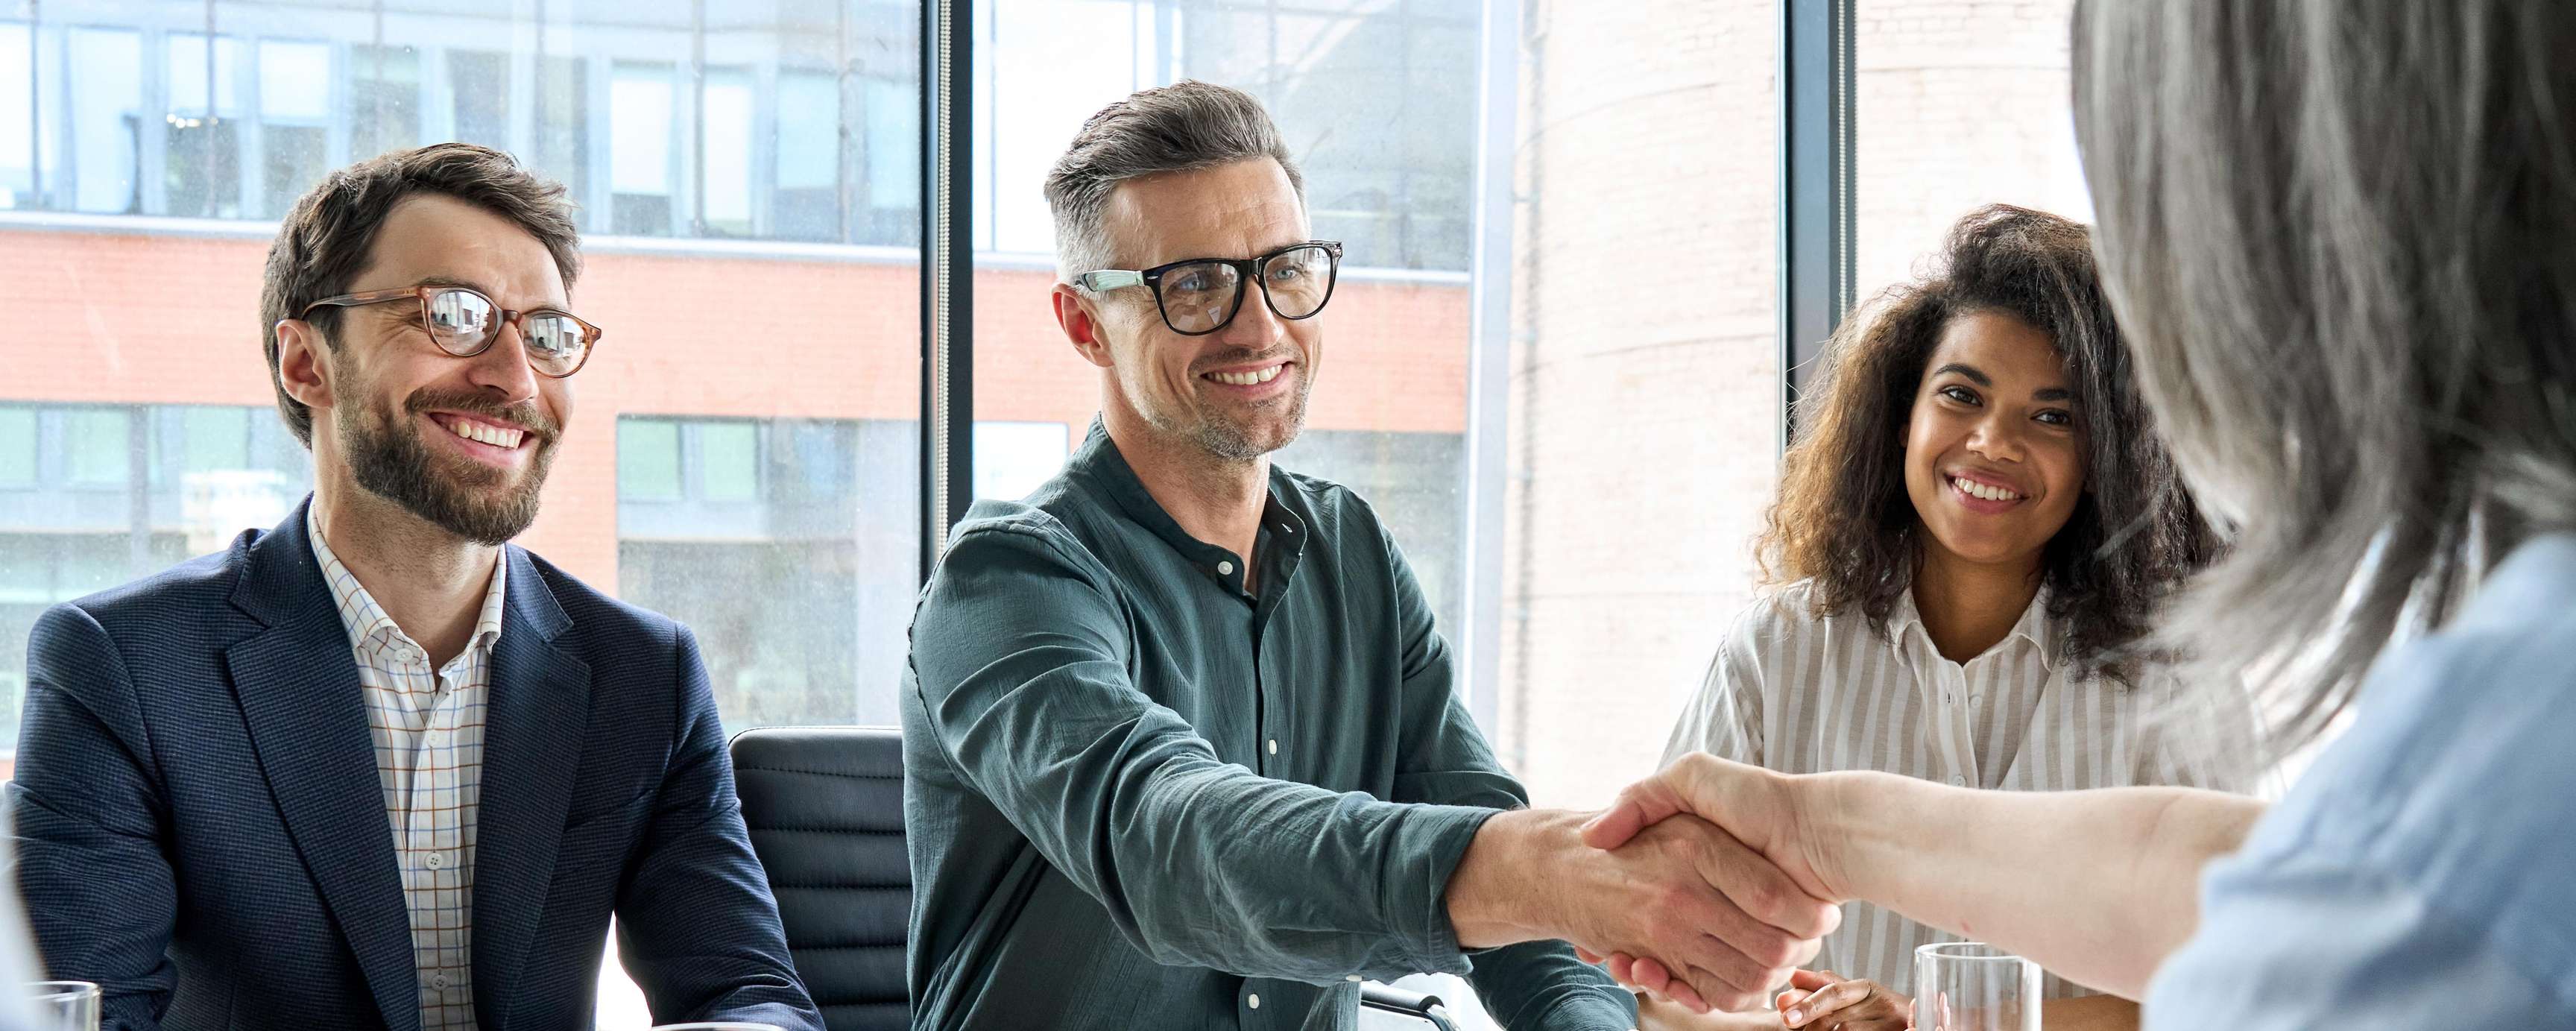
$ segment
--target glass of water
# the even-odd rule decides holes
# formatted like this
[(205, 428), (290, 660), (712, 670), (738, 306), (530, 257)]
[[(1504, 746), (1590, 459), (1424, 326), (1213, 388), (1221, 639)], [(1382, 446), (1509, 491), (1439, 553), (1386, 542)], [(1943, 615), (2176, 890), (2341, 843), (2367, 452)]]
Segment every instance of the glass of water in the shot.
[(2041, 1027), (2040, 969), (2035, 963), (1976, 942), (1926, 944), (1916, 950), (1914, 993), (1914, 1027), (1919, 1031), (2038, 1031)]
[(42, 981), (27, 983), (23, 991), (30, 1017), (36, 1022), (30, 1026), (40, 1031), (98, 1031), (102, 1022), (100, 988), (95, 983), (75, 981)]

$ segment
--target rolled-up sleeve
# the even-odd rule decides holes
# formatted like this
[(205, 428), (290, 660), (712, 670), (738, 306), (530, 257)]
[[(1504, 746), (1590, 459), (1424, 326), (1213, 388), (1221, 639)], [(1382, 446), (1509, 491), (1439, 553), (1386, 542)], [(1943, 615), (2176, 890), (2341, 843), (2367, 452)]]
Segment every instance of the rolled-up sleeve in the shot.
[(1137, 690), (1128, 674), (1129, 629), (1106, 571), (1041, 514), (973, 526), (954, 541), (919, 605), (912, 633), (913, 682), (938, 747), (966, 783), (991, 802), (1050, 863), (1103, 906), (1121, 933), (1157, 962), (1330, 985), (1347, 977), (1466, 971), (1440, 898), (1450, 871), (1493, 807), (1397, 803), (1259, 776), (1226, 761), (1177, 713)]

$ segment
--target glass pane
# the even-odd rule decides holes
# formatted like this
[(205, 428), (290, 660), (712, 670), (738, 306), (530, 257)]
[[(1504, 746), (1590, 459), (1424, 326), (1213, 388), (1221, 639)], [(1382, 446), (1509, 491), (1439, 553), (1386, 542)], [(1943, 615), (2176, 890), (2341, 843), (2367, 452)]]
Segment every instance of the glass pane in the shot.
[(130, 441), (130, 416), (123, 410), (86, 408), (71, 410), (63, 415), (63, 432), (68, 446), (65, 480), (74, 485), (113, 485), (127, 482), (131, 468)]
[(673, 69), (667, 65), (620, 64), (616, 67), (610, 87), (611, 187), (615, 195), (611, 231), (623, 235), (670, 235), (672, 212), (674, 106)]
[(741, 236), (752, 233), (752, 170), (754, 123), (754, 90), (747, 71), (710, 71), (702, 95), (705, 139), (702, 226), (707, 235)]
[(759, 494), (759, 455), (757, 427), (746, 423), (730, 422), (710, 422), (696, 426), (701, 497), (711, 502), (742, 502), (755, 500)]
[(0, 486), (21, 486), (34, 483), (36, 479), (37, 431), (37, 411), (32, 407), (9, 405), (0, 407)]
[(191, 406), (182, 410), (183, 468), (187, 473), (248, 470), (250, 464), (249, 420), (254, 411), (244, 408), (209, 406)]
[[(140, 200), (139, 145), (144, 108), (142, 89), (142, 52), (139, 33), (130, 30), (74, 29), (68, 32), (69, 71), (57, 64), (45, 77), (50, 86), (47, 118), (62, 117), (68, 163), (48, 154), (48, 192), (51, 205), (86, 212), (132, 213)], [(78, 89), (61, 88), (76, 81)]]
[(350, 104), (350, 159), (359, 160), (423, 144), (420, 119), (420, 57), (416, 48), (357, 45), (349, 48)]
[(678, 424), (669, 421), (628, 417), (619, 420), (617, 444), (617, 488), (620, 499), (649, 501), (676, 500), (681, 496)]
[(25, 23), (0, 22), (0, 210), (37, 206), (33, 191), (35, 183), (35, 107), (31, 87), (34, 81), (35, 35)]

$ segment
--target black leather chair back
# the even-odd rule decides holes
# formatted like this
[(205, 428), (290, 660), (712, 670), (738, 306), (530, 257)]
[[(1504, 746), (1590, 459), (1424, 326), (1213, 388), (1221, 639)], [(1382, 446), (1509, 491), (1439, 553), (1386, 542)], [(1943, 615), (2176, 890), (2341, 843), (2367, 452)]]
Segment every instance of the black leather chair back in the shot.
[(905, 958), (911, 887), (903, 824), (901, 738), (895, 728), (849, 727), (756, 728), (737, 735), (730, 744), (738, 791), (751, 842), (775, 894), (795, 966), (831, 1031), (904, 1031), (909, 1024)]

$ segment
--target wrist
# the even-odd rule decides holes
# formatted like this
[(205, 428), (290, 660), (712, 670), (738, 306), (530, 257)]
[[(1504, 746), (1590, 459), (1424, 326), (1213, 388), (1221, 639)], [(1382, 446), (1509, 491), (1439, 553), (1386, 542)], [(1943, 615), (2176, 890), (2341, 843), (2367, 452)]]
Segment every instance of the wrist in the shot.
[(1540, 912), (1541, 892), (1533, 889), (1548, 882), (1542, 866), (1550, 851), (1546, 843), (1550, 834), (1570, 839), (1573, 833), (1569, 815), (1530, 810), (1512, 810), (1496, 813), (1481, 824), (1452, 872), (1444, 890), (1444, 904), (1461, 949), (1489, 948), (1551, 936)]

